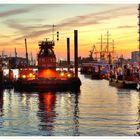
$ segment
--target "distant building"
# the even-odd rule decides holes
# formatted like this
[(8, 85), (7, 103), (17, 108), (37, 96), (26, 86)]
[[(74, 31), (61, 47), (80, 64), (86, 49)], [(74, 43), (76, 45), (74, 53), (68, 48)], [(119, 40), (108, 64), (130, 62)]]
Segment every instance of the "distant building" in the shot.
[(8, 58), (10, 61), (10, 67), (13, 68), (26, 67), (27, 65), (27, 63), (26, 58), (18, 57), (10, 57)]
[[(67, 60), (59, 60), (57, 63), (57, 67), (67, 68), (68, 66)], [(74, 62), (72, 61), (70, 61), (70, 66), (71, 68), (74, 64)]]
[(131, 59), (122, 58), (124, 57), (122, 56), (121, 56), (115, 61), (115, 65), (116, 64), (121, 67), (122, 66), (125, 64), (125, 65), (131, 62)]
[(26, 62), (26, 58), (18, 57), (7, 57), (9, 56), (1, 58), (2, 60), (2, 67), (4, 68), (8, 68), (10, 65), (10, 69), (11, 68), (15, 69), (13, 68), (25, 67), (27, 65)]
[(139, 62), (140, 60), (140, 55), (139, 51), (133, 51), (135, 52), (131, 52), (131, 56), (132, 62)]
[(135, 52), (131, 52), (131, 56), (132, 62), (140, 62), (140, 56), (139, 51), (133, 51)]
[(78, 62), (79, 64), (92, 62), (96, 60), (91, 57), (80, 57), (82, 56), (78, 57)]

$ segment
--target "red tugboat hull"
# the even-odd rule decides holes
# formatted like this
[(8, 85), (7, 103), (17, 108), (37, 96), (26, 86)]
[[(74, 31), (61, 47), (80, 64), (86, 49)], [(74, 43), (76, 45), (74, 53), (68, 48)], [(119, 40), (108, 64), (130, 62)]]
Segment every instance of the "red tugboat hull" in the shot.
[(14, 84), (14, 89), (18, 91), (25, 91), (30, 92), (34, 91), (38, 92), (51, 91), (67, 91), (67, 90), (71, 91), (75, 91), (80, 90), (81, 82), (79, 78), (77, 78), (73, 77), (75, 78), (64, 79), (66, 80), (58, 79), (43, 79), (27, 80), (17, 80)]

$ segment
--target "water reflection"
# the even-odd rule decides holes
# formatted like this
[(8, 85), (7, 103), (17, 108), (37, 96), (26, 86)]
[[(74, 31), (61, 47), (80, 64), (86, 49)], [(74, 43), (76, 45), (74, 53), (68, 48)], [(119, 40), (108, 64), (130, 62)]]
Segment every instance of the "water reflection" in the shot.
[(80, 75), (80, 77), (83, 83), (81, 87), (81, 93), (79, 94), (71, 92), (51, 92), (39, 93), (35, 92), (31, 93), (20, 93), (13, 91), (5, 90), (4, 93), (0, 92), (0, 126), (0, 135), (23, 135), (40, 136), (42, 135), (47, 136), (51, 135), (60, 136), (75, 136), (79, 135), (90, 136), (119, 136), (140, 135), (140, 93), (134, 90), (116, 89), (118, 88), (108, 86), (108, 81), (104, 80), (99, 81), (95, 80), (91, 80)]
[(75, 94), (75, 99), (74, 112), (74, 119), (73, 117), (75, 125), (73, 126), (75, 126), (74, 129), (75, 135), (79, 136), (80, 135), (79, 130), (79, 120), (78, 122), (79, 116), (79, 105), (78, 107), (79, 99), (78, 101), (79, 97), (79, 94)]
[(126, 89), (119, 89), (118, 87), (117, 92), (118, 96), (120, 93), (120, 95), (125, 94), (130, 94), (131, 92), (130, 91), (132, 90)]
[(79, 116), (78, 98), (78, 94), (76, 92), (76, 94), (68, 92), (69, 93), (64, 93), (56, 92), (58, 93), (50, 92), (45, 92), (47, 93), (42, 93), (38, 95), (38, 101), (39, 99), (38, 107), (39, 109), (37, 115), (40, 121), (39, 126), (38, 124), (39, 130), (43, 132), (42, 135), (75, 135), (73, 136), (79, 135), (79, 120), (78, 122)]
[(134, 134), (140, 136), (140, 93), (139, 91), (139, 96), (138, 109), (138, 120), (136, 121), (138, 121), (136, 134)]
[(84, 75), (85, 78), (90, 79), (91, 79), (92, 76), (90, 75)]
[(3, 113), (3, 92), (4, 91), (0, 90), (0, 125), (1, 127), (3, 123), (2, 119)]
[[(21, 102), (23, 110), (29, 111), (32, 110), (34, 103), (33, 105), (32, 99), (38, 98), (38, 95), (34, 93), (32, 93), (20, 92), (18, 95), (19, 101)], [(35, 99), (35, 101), (36, 101), (36, 100)]]
[(46, 135), (52, 135), (52, 133), (54, 126), (54, 118), (56, 117), (56, 113), (54, 109), (55, 108), (56, 94), (52, 92), (48, 92), (44, 93), (40, 93), (38, 98), (39, 102), (39, 110), (37, 114), (40, 119), (39, 129), (43, 131), (47, 131), (48, 134)]
[(57, 114), (56, 123), (59, 124), (55, 127), (56, 129), (57, 130), (58, 130), (56, 134), (54, 135), (66, 135), (73, 136), (80, 135), (79, 130), (79, 112), (80, 114), (79, 107), (79, 94), (77, 93), (65, 92), (67, 93), (58, 93), (57, 96), (57, 104), (56, 111), (58, 115)]
[(3, 92), (4, 91), (0, 90), (0, 118), (2, 116), (3, 108)]
[[(140, 135), (139, 128), (140, 130), (140, 94), (135, 90), (123, 89), (119, 89), (117, 90), (118, 100), (117, 107), (119, 108), (119, 112), (116, 114), (121, 114), (119, 115), (124, 116), (120, 119), (124, 121), (121, 124), (119, 121), (119, 124), (121, 128), (126, 127), (127, 127), (125, 131), (124, 132), (128, 134), (126, 135)], [(138, 115), (138, 119), (137, 117)], [(124, 123), (125, 122), (127, 123)], [(122, 124), (124, 125), (121, 125)]]

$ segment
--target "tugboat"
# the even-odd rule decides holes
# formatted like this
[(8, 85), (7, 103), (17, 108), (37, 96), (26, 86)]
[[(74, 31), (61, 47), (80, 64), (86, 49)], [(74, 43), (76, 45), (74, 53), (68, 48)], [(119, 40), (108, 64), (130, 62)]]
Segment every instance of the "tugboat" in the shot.
[(20, 77), (18, 79), (14, 84), (15, 90), (26, 91), (36, 91), (40, 92), (49, 91), (66, 91), (64, 90), (76, 91), (80, 89), (81, 83), (80, 79), (79, 78), (75, 76), (75, 74), (68, 72), (57, 72), (56, 69), (56, 56), (53, 49), (54, 49), (55, 43), (54, 41), (48, 41), (48, 39), (47, 39), (44, 41), (39, 42), (39, 52), (37, 56), (38, 58), (38, 71), (34, 72), (32, 71), (25, 73), (21, 73)]

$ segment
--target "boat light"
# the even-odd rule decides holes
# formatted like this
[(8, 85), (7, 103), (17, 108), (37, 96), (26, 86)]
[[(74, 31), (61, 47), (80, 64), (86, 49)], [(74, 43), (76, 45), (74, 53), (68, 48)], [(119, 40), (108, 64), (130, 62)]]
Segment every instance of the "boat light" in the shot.
[(29, 76), (30, 79), (35, 79), (35, 75), (32, 73), (30, 73)]
[(67, 76), (69, 79), (71, 76), (71, 74), (69, 72)]
[(26, 77), (26, 75), (22, 75), (22, 78), (25, 79)]
[(30, 72), (29, 77), (32, 78), (33, 76), (32, 72), (31, 74)]
[(60, 75), (63, 77), (64, 75), (63, 71)]

